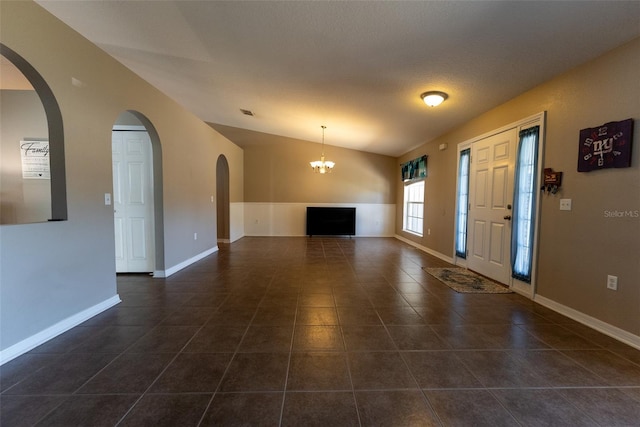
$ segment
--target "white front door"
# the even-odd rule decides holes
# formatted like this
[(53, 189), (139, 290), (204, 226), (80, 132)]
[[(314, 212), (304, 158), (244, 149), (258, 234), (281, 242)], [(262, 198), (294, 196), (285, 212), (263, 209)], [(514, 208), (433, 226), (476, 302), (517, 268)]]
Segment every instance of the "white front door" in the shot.
[(113, 191), (115, 234), (116, 272), (154, 272), (153, 214), (154, 210), (153, 201), (151, 145), (148, 133), (141, 131), (112, 131)]
[(471, 153), (469, 200), (470, 205), (469, 218), (467, 268), (504, 284), (510, 284), (510, 260), (511, 226), (514, 166), (517, 143), (517, 129), (512, 129), (473, 143)]

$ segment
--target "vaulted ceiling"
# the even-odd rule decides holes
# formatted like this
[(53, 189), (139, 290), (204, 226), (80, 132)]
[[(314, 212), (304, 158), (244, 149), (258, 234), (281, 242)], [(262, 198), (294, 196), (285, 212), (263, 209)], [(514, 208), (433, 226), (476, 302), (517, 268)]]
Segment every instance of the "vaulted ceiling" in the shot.
[[(37, 1), (40, 5), (206, 122), (316, 142), (321, 141), (321, 125), (326, 125), (326, 143), (376, 153), (398, 156), (545, 81), (640, 35), (640, 1), (605, 1), (163, 1), (114, 1)], [(438, 108), (426, 107), (418, 96), (429, 89), (447, 92), (450, 98)], [(253, 117), (242, 114), (241, 109), (253, 111)]]

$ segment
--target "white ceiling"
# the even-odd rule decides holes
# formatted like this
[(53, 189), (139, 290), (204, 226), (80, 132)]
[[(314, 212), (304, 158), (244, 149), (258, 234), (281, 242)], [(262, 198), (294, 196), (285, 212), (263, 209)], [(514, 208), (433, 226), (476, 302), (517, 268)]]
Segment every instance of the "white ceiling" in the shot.
[[(397, 157), (527, 90), (640, 35), (640, 1), (560, 1), (409, 1), (58, 1), (37, 2), (156, 87), (207, 122), (317, 142), (321, 139), (321, 125), (327, 126), (325, 143)], [(447, 91), (449, 99), (438, 108), (425, 107), (418, 95), (427, 90)], [(240, 109), (253, 110), (255, 117), (242, 115)]]

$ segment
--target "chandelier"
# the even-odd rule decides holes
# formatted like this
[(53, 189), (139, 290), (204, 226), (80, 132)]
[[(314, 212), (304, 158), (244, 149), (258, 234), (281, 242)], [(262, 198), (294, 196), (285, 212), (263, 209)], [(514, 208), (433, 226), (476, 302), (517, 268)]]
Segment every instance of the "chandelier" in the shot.
[(322, 130), (322, 152), (321, 157), (319, 161), (315, 161), (309, 162), (314, 172), (324, 174), (328, 172), (330, 173), (332, 169), (335, 165), (335, 163), (331, 161), (325, 161), (324, 150), (324, 135), (326, 126), (321, 126)]

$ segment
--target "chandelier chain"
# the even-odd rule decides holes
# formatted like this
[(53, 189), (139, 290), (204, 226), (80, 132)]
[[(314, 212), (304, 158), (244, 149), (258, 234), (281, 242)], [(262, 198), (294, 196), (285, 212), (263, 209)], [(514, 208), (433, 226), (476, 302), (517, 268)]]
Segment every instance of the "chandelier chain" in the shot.
[(331, 161), (325, 160), (324, 149), (325, 132), (326, 126), (321, 125), (322, 131), (322, 146), (321, 157), (319, 161), (314, 161), (310, 162), (312, 169), (316, 172), (321, 174), (330, 173), (332, 169), (335, 165), (335, 163)]

